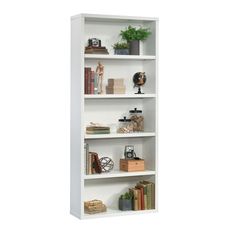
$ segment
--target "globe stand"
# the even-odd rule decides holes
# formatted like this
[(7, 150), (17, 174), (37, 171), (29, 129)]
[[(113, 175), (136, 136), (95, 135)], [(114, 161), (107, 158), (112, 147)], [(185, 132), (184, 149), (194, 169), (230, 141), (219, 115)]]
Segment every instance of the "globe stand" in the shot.
[(141, 92), (141, 87), (139, 85), (138, 92), (134, 94), (145, 94)]

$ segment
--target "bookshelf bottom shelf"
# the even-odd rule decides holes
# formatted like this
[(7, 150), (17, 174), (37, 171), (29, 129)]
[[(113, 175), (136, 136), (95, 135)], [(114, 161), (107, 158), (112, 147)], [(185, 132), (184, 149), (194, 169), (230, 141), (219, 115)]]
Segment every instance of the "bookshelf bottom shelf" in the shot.
[(154, 213), (158, 211), (155, 209), (146, 210), (132, 211), (134, 210), (130, 211), (123, 211), (116, 209), (107, 208), (107, 211), (102, 213), (92, 214), (87, 214), (85, 213), (83, 217), (85, 219), (95, 218), (104, 217), (116, 216), (131, 215), (137, 214), (150, 213)]

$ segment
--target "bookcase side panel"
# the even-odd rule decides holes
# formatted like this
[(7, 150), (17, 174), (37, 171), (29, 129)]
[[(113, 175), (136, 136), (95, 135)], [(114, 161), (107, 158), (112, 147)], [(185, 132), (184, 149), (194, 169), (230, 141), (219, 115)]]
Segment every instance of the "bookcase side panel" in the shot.
[(159, 69), (158, 65), (159, 61), (159, 20), (156, 20), (155, 23), (155, 38), (156, 40), (155, 45), (156, 45), (155, 49), (156, 61), (155, 68), (156, 68), (155, 72), (156, 84), (155, 82), (156, 98), (156, 104), (155, 102), (156, 110), (156, 116), (155, 120), (156, 124), (155, 127), (156, 131), (155, 144), (156, 145), (155, 152), (155, 168), (156, 172), (155, 179), (155, 201), (155, 208), (158, 212), (158, 175), (159, 163), (158, 158), (159, 160), (158, 151), (158, 136), (159, 132), (158, 131), (158, 101), (159, 89), (158, 84), (159, 86)]
[(71, 21), (71, 159), (70, 166), (71, 170), (70, 183), (70, 210), (71, 214), (79, 218), (83, 215), (83, 193), (84, 185), (82, 177), (82, 171), (81, 166), (83, 166), (83, 148), (84, 144), (83, 121), (84, 99), (83, 95), (84, 87), (83, 81), (84, 73), (84, 58), (82, 41), (83, 39), (83, 27), (84, 21), (82, 16)]

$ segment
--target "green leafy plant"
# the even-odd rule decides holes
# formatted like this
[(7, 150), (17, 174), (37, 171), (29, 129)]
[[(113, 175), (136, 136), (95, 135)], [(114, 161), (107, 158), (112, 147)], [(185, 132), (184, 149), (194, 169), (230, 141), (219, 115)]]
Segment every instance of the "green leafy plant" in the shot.
[(139, 40), (142, 41), (146, 39), (151, 33), (150, 29), (148, 28), (144, 28), (142, 27), (136, 28), (129, 25), (125, 30), (121, 30), (120, 35), (122, 38), (122, 39), (127, 41), (128, 42), (135, 40)]
[(131, 193), (130, 192), (126, 192), (126, 193), (120, 196), (120, 199), (131, 200), (133, 197)]
[(129, 47), (127, 43), (125, 42), (118, 42), (113, 45), (111, 46), (115, 49), (128, 49)]

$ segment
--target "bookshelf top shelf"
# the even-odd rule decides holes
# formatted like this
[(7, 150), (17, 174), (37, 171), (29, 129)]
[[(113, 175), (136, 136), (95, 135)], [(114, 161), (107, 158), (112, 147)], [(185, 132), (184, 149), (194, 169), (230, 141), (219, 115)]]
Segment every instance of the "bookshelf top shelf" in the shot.
[(90, 175), (86, 175), (85, 174), (84, 179), (98, 179), (109, 178), (124, 177), (141, 176), (151, 175), (155, 175), (156, 172), (151, 170), (140, 171), (132, 172), (127, 172), (118, 170), (114, 170), (109, 173), (95, 174)]
[(82, 17), (88, 22), (111, 22), (115, 23), (118, 22), (137, 23), (150, 22), (154, 21), (158, 21), (158, 18), (154, 17), (144, 17), (130, 16), (112, 15), (106, 15), (88, 14), (79, 14), (71, 17), (71, 20), (74, 20), (79, 18)]
[(129, 138), (146, 137), (153, 137), (155, 136), (155, 132), (139, 132), (135, 133), (118, 133), (102, 134), (85, 134), (85, 139), (103, 139), (120, 138)]
[(111, 55), (103, 54), (105, 55), (101, 54), (85, 54), (84, 57), (86, 59), (101, 59), (118, 60), (155, 60), (156, 58), (156, 56), (150, 55)]

